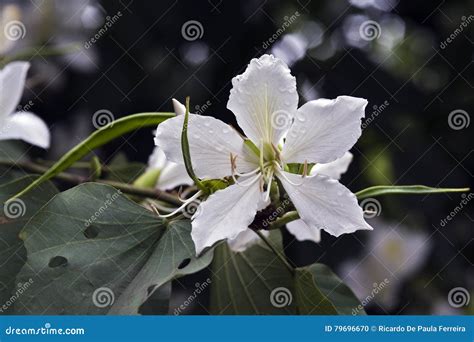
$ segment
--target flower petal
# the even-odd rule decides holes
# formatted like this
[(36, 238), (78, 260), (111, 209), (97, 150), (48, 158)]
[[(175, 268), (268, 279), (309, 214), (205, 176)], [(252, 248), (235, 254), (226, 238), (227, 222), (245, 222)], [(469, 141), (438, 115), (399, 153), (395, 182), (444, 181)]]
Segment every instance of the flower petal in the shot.
[[(236, 238), (227, 240), (229, 247), (235, 252), (241, 252), (261, 241), (260, 237), (251, 229), (246, 229), (246, 230), (238, 234)], [(271, 232), (264, 230), (260, 231), (264, 236), (268, 237)]]
[(365, 108), (367, 104), (367, 100), (348, 96), (339, 96), (335, 100), (321, 99), (309, 102), (298, 109), (295, 120), (288, 133), (282, 153), (283, 160), (287, 163), (303, 163), (306, 161), (312, 163), (329, 163), (343, 156), (356, 142), (361, 134), (361, 119), (365, 114)]
[(277, 146), (281, 138), (287, 131), (296, 112), (298, 101), (298, 96), (296, 88), (296, 80), (285, 63), (271, 55), (264, 55), (258, 59), (253, 59), (244, 73), (233, 78), (232, 82), (233, 86), (227, 106), (235, 115), (238, 123), (246, 135), (250, 139), (259, 147), (261, 140)]
[(156, 187), (161, 190), (170, 190), (175, 188), (180, 185), (192, 185), (193, 183), (192, 179), (188, 175), (184, 165), (174, 163), (168, 161), (166, 165), (162, 170), (158, 179)]
[(225, 239), (235, 239), (240, 233), (245, 231), (254, 219), (256, 212), (260, 209), (262, 201), (262, 194), (258, 180), (247, 186), (235, 184), (230, 186), (223, 190), (218, 191), (212, 195), (204, 202), (200, 205), (193, 218), (192, 227), (192, 238), (195, 244), (197, 254), (200, 254), (204, 248), (209, 247), (218, 241)]
[(0, 140), (15, 139), (19, 139), (27, 142), (33, 145), (43, 148), (49, 148), (50, 144), (50, 133), (48, 128), (44, 121), (35, 114), (27, 112), (18, 112), (8, 116), (4, 121), (2, 127), (0, 127)]
[[(231, 155), (237, 156), (236, 163), (238, 172), (247, 172), (258, 167), (258, 161), (256, 156), (252, 156), (244, 145), (244, 141), (240, 135), (230, 126), (219, 120), (212, 117), (190, 114), (188, 125), (188, 138), (193, 167), (197, 177), (210, 179), (221, 178), (228, 176), (232, 174), (231, 162)], [(181, 146), (181, 134), (184, 120), (184, 116), (180, 115), (167, 120), (158, 126), (155, 141), (156, 145), (162, 148), (168, 160), (182, 165), (184, 164)]]
[(24, 89), (27, 71), (28, 71), (30, 64), (26, 62), (13, 62), (6, 65), (0, 72), (0, 122), (6, 119), (7, 115), (12, 114), (15, 110), (21, 99)]
[(157, 147), (155, 147), (153, 151), (148, 160), (148, 168), (151, 169), (162, 169), (166, 164), (166, 157), (164, 153), (161, 148)]
[(339, 180), (342, 174), (346, 172), (349, 166), (352, 161), (353, 157), (352, 153), (346, 152), (342, 157), (332, 162), (325, 164), (318, 164), (314, 165), (311, 171), (311, 175), (322, 174), (334, 179)]
[(318, 175), (311, 177), (303, 177), (299, 175), (282, 172), (278, 176), (296, 208), (301, 218), (307, 225), (313, 229), (323, 229), (332, 235), (337, 236), (359, 230), (370, 230), (372, 229), (364, 220), (362, 208), (359, 206), (355, 195), (338, 181), (323, 175)]
[(321, 233), (320, 229), (314, 228), (309, 227), (303, 220), (299, 219), (291, 222), (286, 225), (288, 231), (295, 236), (296, 239), (300, 241), (304, 241), (306, 240), (313, 241), (317, 243), (321, 241)]

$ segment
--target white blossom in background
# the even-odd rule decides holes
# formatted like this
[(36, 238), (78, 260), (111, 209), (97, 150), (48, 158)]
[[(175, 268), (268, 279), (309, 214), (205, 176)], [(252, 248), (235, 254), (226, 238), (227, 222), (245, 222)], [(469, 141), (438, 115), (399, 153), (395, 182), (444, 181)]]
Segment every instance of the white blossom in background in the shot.
[[(427, 258), (430, 248), (428, 236), (423, 232), (401, 225), (388, 223), (372, 219), (371, 223), (375, 228), (369, 237), (364, 254), (359, 260), (352, 260), (343, 264), (341, 268), (342, 279), (354, 292), (358, 298), (362, 301), (369, 297), (374, 302), (388, 309), (394, 306), (399, 295), (400, 288), (404, 281), (422, 267)], [(389, 280), (389, 284), (375, 295), (371, 294), (375, 284), (382, 283), (385, 279)]]
[(22, 96), (25, 84), (27, 72), (29, 68), (30, 64), (26, 62), (12, 62), (5, 66), (0, 72), (0, 140), (19, 139), (43, 148), (48, 148), (50, 145), (50, 132), (44, 121), (34, 114), (29, 112), (24, 111), (16, 112), (17, 108)]
[[(305, 225), (300, 225), (293, 230), (309, 230), (314, 239), (321, 229), (335, 236), (360, 230), (372, 229), (365, 221), (355, 195), (336, 180), (321, 172), (314, 174), (305, 176), (288, 172), (287, 165), (291, 163), (310, 164), (314, 163), (327, 164), (344, 157), (346, 153), (356, 142), (361, 134), (361, 120), (365, 114), (366, 100), (348, 96), (341, 96), (334, 100), (322, 99), (311, 101), (298, 108), (298, 94), (296, 90), (296, 81), (285, 63), (271, 55), (264, 55), (258, 59), (252, 60), (244, 73), (234, 78), (227, 108), (235, 114), (238, 123), (247, 137), (258, 150), (249, 148), (242, 136), (230, 126), (215, 118), (190, 114), (188, 129), (190, 152), (195, 173), (200, 179), (218, 179), (232, 176), (236, 183), (213, 194), (201, 204), (192, 221), (192, 237), (198, 254), (204, 249), (223, 239), (233, 240), (240, 234), (247, 231), (257, 212), (268, 206), (272, 181), (276, 176), (284, 187)], [(184, 117), (178, 116), (166, 121), (158, 127), (155, 141), (170, 161), (183, 164), (180, 140)]]
[(159, 147), (155, 147), (154, 152), (150, 155), (148, 163), (148, 169), (160, 170), (156, 186), (157, 189), (164, 190), (170, 190), (175, 188), (180, 185), (192, 185), (193, 183), (192, 179), (188, 175), (184, 166), (184, 165), (171, 162), (167, 160), (164, 153)]

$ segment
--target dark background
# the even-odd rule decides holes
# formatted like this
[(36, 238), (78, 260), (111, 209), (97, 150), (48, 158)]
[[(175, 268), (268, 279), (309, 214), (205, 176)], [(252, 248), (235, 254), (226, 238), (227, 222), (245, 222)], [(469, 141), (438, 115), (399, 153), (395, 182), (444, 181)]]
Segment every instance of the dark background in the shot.
[[(207, 104), (203, 114), (214, 116), (235, 125), (233, 114), (226, 108), (232, 77), (243, 72), (250, 59), (271, 52), (290, 61), (292, 72), (297, 79), (301, 103), (320, 97), (333, 98), (341, 94), (368, 98), (367, 118), (385, 102), (385, 107), (364, 130), (362, 137), (352, 151), (356, 158), (341, 181), (353, 191), (377, 184), (421, 184), (443, 187), (466, 187), (472, 184), (474, 165), (472, 124), (460, 130), (450, 128), (448, 116), (454, 110), (464, 110), (469, 120), (473, 112), (474, 69), (473, 65), (474, 19), (444, 49), (440, 46), (474, 11), (474, 1), (350, 1), (345, 0), (261, 1), (80, 1), (15, 1), (0, 0), (2, 5), (15, 4), (20, 6), (27, 33), (24, 40), (8, 54), (12, 55), (26, 47), (38, 47), (24, 100), (34, 101), (33, 111), (43, 117), (53, 129), (53, 147), (46, 157), (55, 159), (93, 131), (91, 118), (96, 111), (106, 109), (116, 118), (138, 112), (172, 110), (171, 99), (190, 96), (195, 112)], [(387, 307), (375, 301), (368, 306), (371, 313), (443, 313), (460, 312), (446, 306), (446, 296), (453, 287), (461, 286), (471, 291), (474, 280), (472, 264), (474, 257), (473, 204), (469, 203), (443, 228), (440, 223), (463, 199), (458, 193), (424, 196), (398, 196), (380, 198), (381, 212), (374, 226), (383, 228), (389, 221), (392, 228), (399, 224), (426, 236), (427, 255), (411, 275), (391, 281), (391, 290), (396, 292), (396, 304)], [(336, 239), (324, 233), (321, 244), (295, 243), (290, 236), (285, 236), (289, 256), (299, 265), (317, 261), (329, 264), (337, 271), (346, 260), (360, 260), (371, 255), (367, 241), (372, 233), (364, 232)], [(113, 142), (98, 153), (107, 162), (119, 151), (125, 152), (130, 160), (145, 162), (153, 149), (152, 129), (145, 129)], [(119, 10), (123, 16), (88, 50), (83, 45), (99, 31), (105, 17), (116, 15)], [(196, 20), (203, 26), (202, 37), (193, 41), (185, 40), (180, 29), (188, 20)], [(367, 20), (375, 20), (380, 26), (380, 37), (370, 41), (362, 40), (358, 27)], [(81, 49), (78, 53), (65, 56), (40, 57), (49, 48), (77, 42)], [(297, 10), (300, 15), (273, 44), (264, 44)], [(204, 313), (199, 304), (194, 312)]]

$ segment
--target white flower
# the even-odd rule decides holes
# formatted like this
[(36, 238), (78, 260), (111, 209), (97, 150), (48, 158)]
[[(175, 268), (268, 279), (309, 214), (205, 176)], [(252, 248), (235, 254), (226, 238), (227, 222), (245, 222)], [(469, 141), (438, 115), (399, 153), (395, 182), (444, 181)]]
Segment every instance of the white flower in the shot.
[[(373, 301), (386, 308), (391, 308), (396, 305), (400, 287), (406, 279), (416, 273), (423, 265), (429, 255), (430, 247), (429, 238), (424, 232), (398, 224), (382, 222), (374, 219), (371, 223), (376, 228), (370, 236), (366, 246), (366, 254), (359, 260), (352, 260), (344, 263), (341, 267), (341, 272), (344, 281), (354, 292), (360, 300), (369, 302)], [(375, 294), (374, 290), (383, 282), (387, 283), (386, 278), (389, 284)]]
[[(172, 162), (167, 160), (165, 155), (161, 148), (157, 146), (153, 151), (148, 160), (148, 169), (160, 170), (156, 186), (159, 190), (170, 190), (180, 185), (192, 185), (193, 183), (192, 179), (188, 175), (184, 165)], [(185, 107), (177, 101), (173, 99), (173, 103), (176, 115), (184, 115), (185, 111)]]
[(184, 165), (179, 164), (167, 161), (164, 153), (159, 147), (155, 147), (154, 151), (150, 156), (148, 163), (149, 165), (149, 169), (159, 170), (159, 174), (156, 185), (156, 188), (162, 190), (170, 190), (175, 188), (180, 185), (189, 185), (193, 184), (193, 182), (186, 172)]
[[(250, 141), (246, 141), (232, 127), (214, 118), (190, 114), (188, 128), (190, 152), (196, 176), (205, 179), (213, 179), (232, 176), (237, 183), (215, 193), (202, 203), (192, 221), (192, 237), (198, 253), (222, 239), (235, 239), (240, 234), (247, 231), (257, 212), (268, 205), (272, 180), (277, 177), (288, 194), (305, 225), (295, 229), (307, 229), (311, 235), (318, 235), (320, 228), (335, 236), (363, 229), (372, 229), (364, 220), (362, 211), (354, 194), (336, 180), (324, 175), (324, 170), (313, 175), (305, 176), (289, 172), (288, 164), (297, 163), (306, 165), (314, 163), (327, 164), (342, 158), (361, 136), (361, 123), (367, 100), (342, 95), (334, 100), (321, 99), (309, 102), (298, 109), (298, 97), (295, 80), (286, 64), (270, 55), (265, 55), (251, 61), (246, 71), (232, 80), (233, 85), (227, 107), (235, 114), (237, 121)], [(183, 164), (180, 141), (183, 117), (179, 116), (166, 121), (157, 128), (156, 144), (161, 147), (169, 160)], [(316, 165), (316, 172), (323, 167)], [(336, 162), (344, 164), (344, 160)]]
[(26, 62), (12, 62), (5, 66), (0, 72), (0, 140), (15, 139), (20, 139), (37, 146), (44, 148), (48, 148), (50, 144), (50, 133), (44, 121), (34, 114), (27, 111), (15, 112), (21, 98), (25, 84), (26, 76), (30, 64)]

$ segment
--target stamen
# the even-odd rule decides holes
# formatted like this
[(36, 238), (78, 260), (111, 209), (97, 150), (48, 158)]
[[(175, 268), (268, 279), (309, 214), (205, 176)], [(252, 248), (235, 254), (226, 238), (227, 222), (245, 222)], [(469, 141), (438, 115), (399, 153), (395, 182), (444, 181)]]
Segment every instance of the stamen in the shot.
[(242, 182), (239, 182), (239, 180), (235, 178), (234, 174), (232, 177), (236, 185), (237, 184), (238, 186), (247, 187), (253, 185), (255, 182), (256, 181), (262, 178), (260, 174), (259, 174), (252, 179), (246, 183)]
[(294, 186), (301, 186), (304, 182), (303, 178), (302, 180), (303, 180), (302, 182), (298, 184), (293, 182), (288, 179), (288, 177), (283, 173), (285, 172), (279, 172), (279, 175), (283, 176), (281, 177), (283, 178), (290, 184)]
[(245, 177), (258, 173), (260, 171), (260, 167), (257, 167), (257, 168), (253, 170), (246, 173), (243, 173), (235, 172), (235, 176), (236, 175), (240, 177)]
[(174, 211), (172, 213), (165, 215), (161, 215), (158, 217), (163, 218), (167, 218), (175, 215), (180, 212), (189, 204), (202, 195), (202, 191), (199, 191), (190, 198), (182, 205)]
[(306, 159), (303, 166), (303, 177), (304, 179), (307, 175), (308, 171), (308, 164)]

